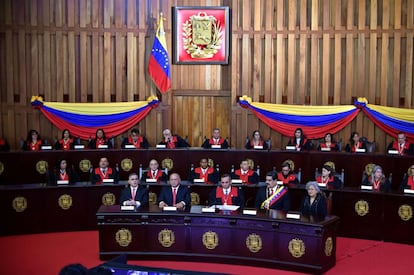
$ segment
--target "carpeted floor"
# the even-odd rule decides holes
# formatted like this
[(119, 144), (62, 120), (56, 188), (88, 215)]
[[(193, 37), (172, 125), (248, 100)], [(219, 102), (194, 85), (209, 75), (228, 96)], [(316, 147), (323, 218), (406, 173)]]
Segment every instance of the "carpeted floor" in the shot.
[[(34, 274), (45, 275), (56, 275), (63, 266), (72, 263), (80, 263), (89, 268), (101, 264), (98, 254), (98, 231), (83, 231), (77, 232), (40, 234), (0, 237), (0, 247), (1, 255), (0, 274), (9, 275)], [(414, 261), (412, 257), (414, 253), (414, 246), (366, 240), (343, 238), (337, 238), (337, 265), (327, 272), (328, 275), (345, 274), (375, 274), (379, 275), (386, 274), (412, 274), (414, 267)], [(128, 261), (128, 264), (145, 266), (209, 272), (219, 272), (235, 274), (279, 274), (284, 275), (301, 273), (278, 270), (237, 265), (230, 265), (206, 263), (159, 261)]]

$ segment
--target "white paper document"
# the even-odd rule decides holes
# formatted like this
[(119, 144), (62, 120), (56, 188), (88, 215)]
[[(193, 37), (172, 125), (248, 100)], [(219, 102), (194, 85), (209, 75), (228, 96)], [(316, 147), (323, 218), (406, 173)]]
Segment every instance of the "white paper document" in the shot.
[(239, 207), (240, 206), (232, 205), (214, 205), (210, 206), (210, 208), (214, 208), (214, 209), (216, 208), (220, 210), (234, 211), (238, 209)]

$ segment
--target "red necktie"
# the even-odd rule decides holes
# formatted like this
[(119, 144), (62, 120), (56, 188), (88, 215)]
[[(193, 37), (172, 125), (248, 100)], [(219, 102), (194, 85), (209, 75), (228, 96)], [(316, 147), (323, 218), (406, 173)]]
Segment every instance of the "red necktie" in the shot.
[(176, 198), (177, 192), (176, 188), (173, 188), (173, 205), (177, 204), (176, 203)]
[(132, 199), (135, 200), (136, 190), (136, 188), (132, 188)]

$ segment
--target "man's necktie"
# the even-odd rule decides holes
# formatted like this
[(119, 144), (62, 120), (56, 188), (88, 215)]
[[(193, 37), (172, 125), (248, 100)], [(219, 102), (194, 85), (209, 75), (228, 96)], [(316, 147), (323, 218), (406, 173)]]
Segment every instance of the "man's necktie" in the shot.
[(132, 188), (132, 199), (135, 200), (136, 190), (136, 188)]
[(176, 188), (173, 188), (173, 205), (177, 204), (176, 203), (176, 198), (177, 192)]
[(152, 174), (153, 178), (156, 178), (156, 172), (154, 170)]
[(273, 194), (273, 188), (270, 188), (269, 191), (269, 196), (270, 198)]

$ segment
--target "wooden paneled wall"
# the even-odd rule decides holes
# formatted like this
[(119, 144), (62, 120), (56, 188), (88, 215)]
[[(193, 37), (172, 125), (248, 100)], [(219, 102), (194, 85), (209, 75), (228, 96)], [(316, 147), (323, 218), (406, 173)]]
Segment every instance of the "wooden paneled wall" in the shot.
[[(162, 136), (162, 129), (168, 127), (178, 134), (189, 137), (190, 145), (199, 146), (204, 136), (209, 136), (213, 127), (220, 127), (224, 136), (229, 137), (232, 147), (243, 148), (246, 135), (259, 128), (264, 137), (272, 139), (273, 147), (282, 148), (288, 139), (263, 124), (249, 111), (241, 108), (237, 102), (238, 97), (246, 94), (255, 101), (303, 105), (323, 105), (352, 104), (355, 97), (364, 96), (371, 103), (387, 106), (412, 108), (414, 104), (413, 85), (414, 0), (265, 0), (247, 1), (225, 0), (45, 0), (2, 0), (0, 4), (0, 134), (8, 139), (14, 149), (18, 149), (20, 139), (32, 128), (38, 129), (43, 136), (52, 139), (62, 133), (38, 112), (30, 107), (31, 95), (41, 95), (47, 101), (82, 102), (101, 102), (143, 100), (157, 92), (146, 71), (149, 52), (152, 46), (157, 16), (161, 10), (167, 19), (165, 26), (169, 50), (171, 55), (172, 6), (229, 6), (231, 10), (230, 65), (172, 65), (172, 91), (159, 96), (162, 104), (137, 126), (154, 145)], [(384, 152), (386, 145), (393, 138), (386, 135), (361, 113), (350, 126), (336, 134), (336, 138), (348, 139), (351, 132), (355, 130), (372, 140), (376, 139), (378, 151)]]

